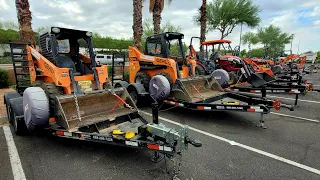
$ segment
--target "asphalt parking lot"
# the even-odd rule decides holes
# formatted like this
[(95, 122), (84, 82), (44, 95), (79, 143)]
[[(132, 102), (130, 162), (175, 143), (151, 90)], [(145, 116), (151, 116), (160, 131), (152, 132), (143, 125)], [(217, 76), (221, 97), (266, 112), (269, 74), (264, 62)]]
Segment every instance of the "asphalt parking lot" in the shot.
[[(181, 179), (273, 179), (320, 179), (320, 133), (319, 129), (320, 113), (320, 93), (312, 92), (305, 96), (300, 96), (298, 104), (294, 112), (284, 109), (272, 113), (265, 116), (267, 129), (262, 129), (257, 126), (260, 115), (252, 113), (208, 112), (200, 112), (177, 108), (160, 112), (160, 122), (172, 127), (177, 127), (178, 123), (191, 126), (190, 135), (202, 141), (203, 147), (199, 148), (191, 147), (183, 154), (181, 169)], [(156, 164), (150, 161), (150, 152), (127, 148), (104, 145), (72, 140), (68, 140), (39, 134), (25, 137), (17, 136), (10, 131), (8, 124), (2, 124), (0, 128), (0, 180), (10, 180), (18, 177), (37, 180), (48, 179), (122, 179), (168, 179), (164, 168), (172, 162), (164, 161)], [(270, 94), (269, 98), (280, 99), (284, 102), (294, 104), (293, 96), (282, 94)], [(319, 73), (304, 77), (316, 85), (320, 84)], [(141, 112), (147, 119), (151, 120), (151, 108), (142, 108)], [(19, 156), (14, 155), (14, 144)], [(11, 133), (14, 141), (9, 141)], [(320, 86), (315, 87), (320, 89)]]

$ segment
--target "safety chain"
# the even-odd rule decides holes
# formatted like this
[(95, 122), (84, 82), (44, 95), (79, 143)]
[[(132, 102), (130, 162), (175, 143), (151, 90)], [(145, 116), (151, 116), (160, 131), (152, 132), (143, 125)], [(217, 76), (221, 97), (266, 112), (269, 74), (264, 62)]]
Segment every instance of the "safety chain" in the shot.
[(182, 154), (178, 153), (176, 157), (174, 158), (175, 157), (171, 157), (171, 159), (173, 162), (173, 180), (180, 180), (179, 176), (180, 172), (181, 163), (182, 159)]
[(78, 101), (75, 91), (74, 92), (73, 94), (76, 107), (77, 113), (77, 114), (79, 121), (81, 121), (81, 117), (80, 112)]

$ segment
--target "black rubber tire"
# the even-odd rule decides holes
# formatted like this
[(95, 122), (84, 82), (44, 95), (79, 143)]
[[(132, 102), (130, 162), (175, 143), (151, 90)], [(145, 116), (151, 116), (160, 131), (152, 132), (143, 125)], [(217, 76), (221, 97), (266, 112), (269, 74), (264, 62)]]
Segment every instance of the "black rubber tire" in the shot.
[(198, 75), (206, 75), (206, 71), (205, 70), (202, 66), (198, 65), (195, 67), (195, 74)]
[(30, 133), (27, 127), (26, 126), (25, 121), (23, 120), (17, 121), (15, 117), (16, 117), (16, 115), (13, 111), (13, 127), (16, 135), (22, 136), (27, 135)]
[(10, 124), (13, 125), (13, 114), (10, 104), (9, 103), (7, 104), (6, 105), (7, 118)]
[[(149, 88), (149, 83), (151, 78), (150, 77), (147, 73), (143, 72), (138, 72), (135, 77), (135, 83), (139, 83), (143, 84), (144, 87), (147, 91)], [(137, 82), (137, 79), (140, 79), (140, 82)]]
[(55, 117), (57, 113), (57, 104), (56, 96), (61, 95), (63, 95), (63, 89), (61, 87), (57, 87), (54, 83), (48, 83), (41, 81), (35, 81), (33, 84), (33, 86), (37, 87), (41, 87), (45, 92), (49, 101), (50, 113), (50, 117)]
[(173, 81), (169, 74), (168, 73), (160, 72), (159, 72), (154, 75), (156, 76), (157, 75), (161, 75), (165, 77), (168, 81), (170, 85), (171, 90), (173, 86)]
[(136, 89), (135, 88), (130, 86), (130, 87), (127, 89), (128, 93), (132, 99), (134, 104), (136, 104), (137, 107), (143, 107), (143, 104), (141, 96), (140, 98), (139, 95)]
[(238, 80), (238, 76), (233, 72), (228, 72), (230, 80), (229, 81), (229, 85), (231, 85), (236, 84)]

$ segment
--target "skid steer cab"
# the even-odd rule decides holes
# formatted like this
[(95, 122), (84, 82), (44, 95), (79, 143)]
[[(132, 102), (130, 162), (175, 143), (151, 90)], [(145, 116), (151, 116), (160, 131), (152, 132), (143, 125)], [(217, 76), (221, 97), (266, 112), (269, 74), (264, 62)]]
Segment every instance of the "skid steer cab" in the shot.
[[(39, 130), (47, 130), (56, 136), (123, 146), (142, 149), (149, 149), (157, 152), (156, 159), (162, 153), (173, 156), (181, 153), (190, 144), (198, 147), (202, 144), (188, 136), (188, 127), (184, 126), (177, 130), (165, 126), (157, 121), (149, 122), (139, 114), (138, 109), (124, 87), (112, 88), (109, 84), (107, 65), (97, 66), (93, 52), (91, 32), (57, 27), (53, 27), (39, 34), (39, 50), (28, 43), (16, 41), (10, 41), (13, 64), (17, 84), (16, 91), (4, 94), (4, 102), (6, 106), (9, 121), (14, 127), (16, 134), (21, 135), (29, 134)], [(86, 51), (82, 52), (80, 47), (85, 47)], [(157, 113), (154, 111), (154, 119), (157, 119)]]

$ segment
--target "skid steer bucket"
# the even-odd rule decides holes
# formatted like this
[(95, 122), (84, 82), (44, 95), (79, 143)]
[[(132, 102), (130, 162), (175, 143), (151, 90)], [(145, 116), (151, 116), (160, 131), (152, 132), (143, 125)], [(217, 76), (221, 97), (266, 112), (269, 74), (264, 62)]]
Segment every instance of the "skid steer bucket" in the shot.
[(56, 121), (58, 125), (59, 125), (70, 131), (75, 130), (78, 128), (89, 125), (94, 124), (107, 120), (111, 121), (118, 117), (132, 113), (133, 111), (137, 111), (137, 109), (131, 98), (127, 92), (124, 88), (119, 88), (111, 90), (96, 91), (84, 94), (80, 94), (75, 97), (74, 95), (65, 95), (57, 97), (58, 103), (58, 117)]
[(248, 80), (249, 83), (254, 87), (259, 87), (265, 84), (266, 84), (271, 81), (275, 80), (275, 78), (264, 72), (260, 72), (262, 73), (255, 73), (251, 74)]
[(203, 101), (210, 98), (221, 94), (223, 90), (220, 85), (216, 80), (214, 77), (208, 76), (199, 76), (197, 77), (181, 79), (178, 79), (172, 89), (171, 94), (173, 98), (181, 100), (188, 102), (196, 102)]

